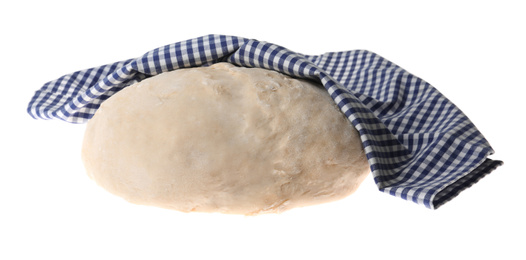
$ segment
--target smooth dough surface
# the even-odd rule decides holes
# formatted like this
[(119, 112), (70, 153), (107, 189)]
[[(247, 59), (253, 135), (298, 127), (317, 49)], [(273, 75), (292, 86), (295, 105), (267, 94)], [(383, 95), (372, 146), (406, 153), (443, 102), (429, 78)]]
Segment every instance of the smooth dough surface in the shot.
[(208, 67), (175, 70), (146, 79), (122, 90), (104, 102), (87, 125), (82, 150), (82, 158), (88, 175), (106, 190), (135, 204), (150, 205), (187, 212), (215, 212), (250, 215), (283, 211), (291, 208), (322, 203), (343, 198), (354, 192), (369, 172), (369, 168), (358, 133), (320, 85), (290, 77), (270, 70), (237, 67), (228, 63), (218, 63)]

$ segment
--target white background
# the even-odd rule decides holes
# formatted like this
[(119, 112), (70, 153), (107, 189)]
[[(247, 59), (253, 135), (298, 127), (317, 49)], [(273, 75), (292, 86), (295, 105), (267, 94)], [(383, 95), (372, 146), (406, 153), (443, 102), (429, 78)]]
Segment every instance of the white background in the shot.
[[(478, 259), (525, 259), (524, 167), (519, 165), (524, 162), (525, 62), (525, 9), (516, 1), (441, 1), (434, 4), (404, 1), (355, 3), (326, 1), (267, 1), (261, 2), (239, 1), (136, 1), (91, 1), (79, 4), (75, 1), (3, 1), (0, 7), (1, 94), (0, 163), (0, 259)], [(25, 111), (31, 95), (46, 82), (75, 71), (138, 56), (156, 47), (212, 33), (232, 35), (268, 41), (305, 54), (314, 54), (355, 49), (368, 49), (390, 60), (432, 84), (466, 113), (497, 151), (491, 158), (505, 160), (504, 165), (440, 209), (434, 211), (379, 192), (370, 176), (355, 194), (338, 202), (293, 210), (282, 214), (251, 217), (211, 214), (189, 214), (130, 204), (102, 190), (85, 175), (79, 152), (85, 125), (73, 125), (58, 121), (33, 120)]]

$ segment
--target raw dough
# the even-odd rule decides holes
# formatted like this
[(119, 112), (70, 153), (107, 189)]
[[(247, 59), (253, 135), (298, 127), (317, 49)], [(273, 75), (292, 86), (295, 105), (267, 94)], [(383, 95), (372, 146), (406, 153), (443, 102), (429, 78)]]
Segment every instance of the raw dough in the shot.
[(82, 158), (89, 176), (108, 191), (136, 204), (150, 205), (182, 211), (215, 212), (251, 215), (283, 211), (291, 208), (321, 203), (343, 198), (355, 191), (369, 172), (369, 168), (358, 133), (320, 85), (263, 69), (237, 67), (228, 63), (218, 63), (211, 66), (177, 70), (152, 77), (122, 90), (103, 103), (87, 126), (83, 143)]

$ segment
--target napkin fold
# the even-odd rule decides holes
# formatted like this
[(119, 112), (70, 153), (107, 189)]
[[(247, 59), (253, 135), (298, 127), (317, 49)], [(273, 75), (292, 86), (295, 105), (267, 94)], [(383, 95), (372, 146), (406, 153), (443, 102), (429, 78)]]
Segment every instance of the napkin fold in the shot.
[(469, 119), (458, 108), (431, 85), (371, 51), (359, 50), (326, 53), (319, 55), (306, 55), (294, 52), (276, 44), (234, 36), (220, 35), (208, 35), (164, 46), (147, 52), (143, 56), (68, 74), (45, 84), (31, 99), (27, 111), (34, 119), (57, 119), (72, 123), (85, 123), (92, 117), (102, 102), (120, 90), (144, 79), (164, 72), (182, 68), (206, 66), (219, 62), (228, 62), (238, 66), (271, 69), (298, 78), (308, 79), (320, 82), (344, 114), (359, 132), (375, 182), (380, 191), (435, 209), (449, 201), (502, 164), (503, 161), (488, 159), (494, 152), (488, 142)]

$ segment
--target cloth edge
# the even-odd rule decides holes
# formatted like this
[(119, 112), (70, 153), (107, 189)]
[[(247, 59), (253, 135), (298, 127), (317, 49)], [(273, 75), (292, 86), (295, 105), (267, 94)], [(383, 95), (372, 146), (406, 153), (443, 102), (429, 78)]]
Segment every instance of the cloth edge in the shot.
[(458, 196), (459, 194), (472, 186), (499, 167), (503, 165), (503, 161), (499, 160), (494, 160), (487, 158), (484, 162), (469, 173), (456, 181), (450, 184), (441, 191), (436, 194), (432, 201), (432, 209), (436, 210), (445, 204)]

